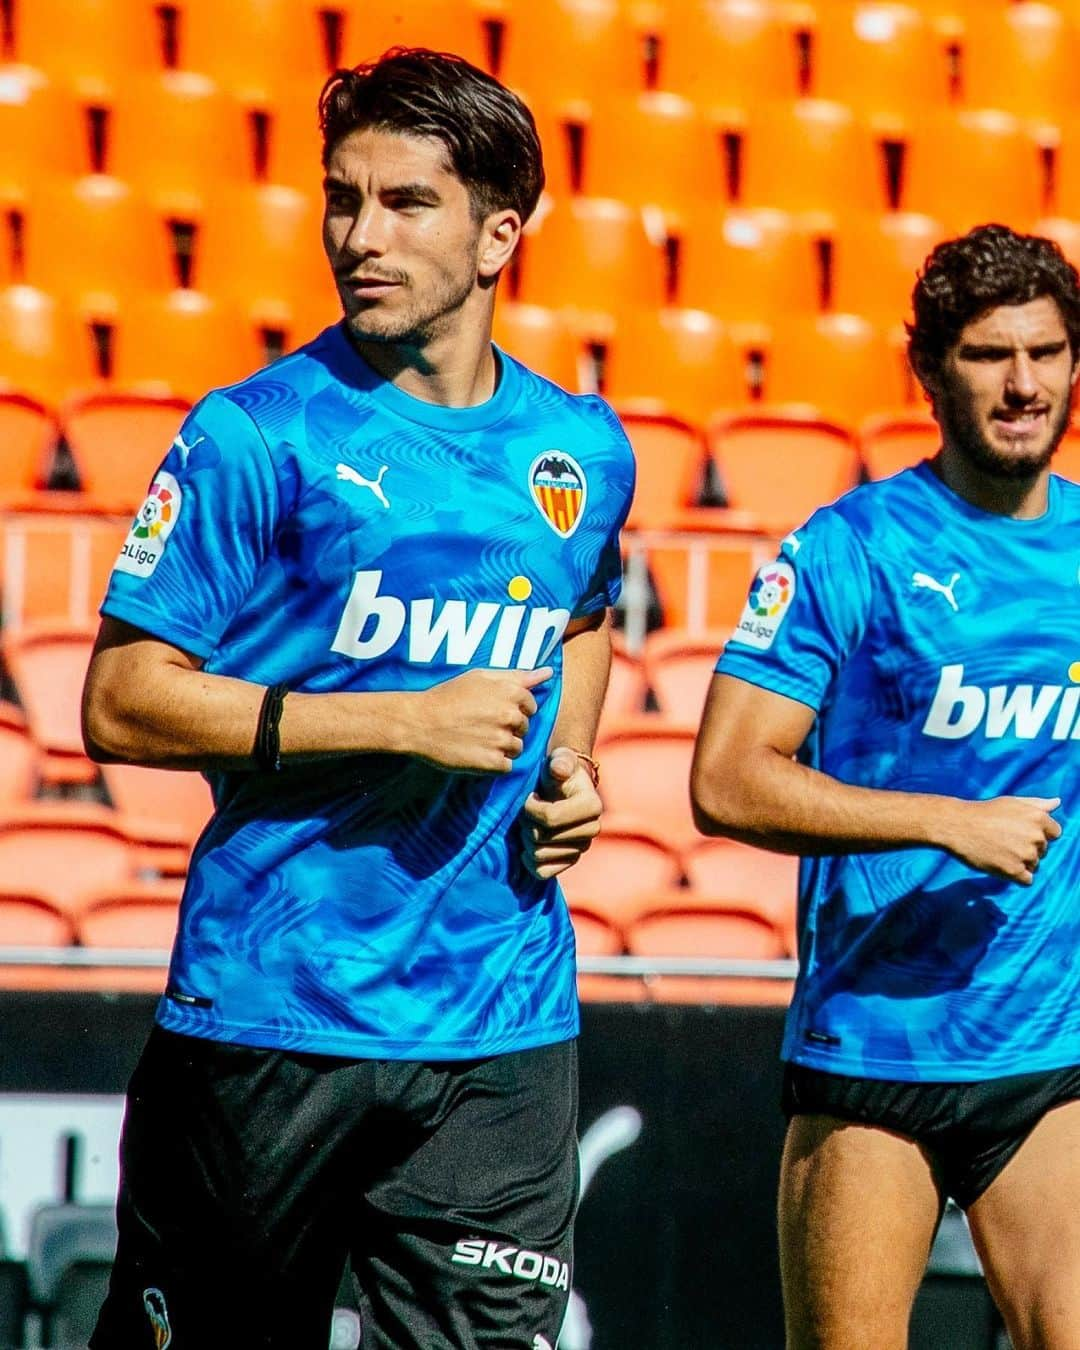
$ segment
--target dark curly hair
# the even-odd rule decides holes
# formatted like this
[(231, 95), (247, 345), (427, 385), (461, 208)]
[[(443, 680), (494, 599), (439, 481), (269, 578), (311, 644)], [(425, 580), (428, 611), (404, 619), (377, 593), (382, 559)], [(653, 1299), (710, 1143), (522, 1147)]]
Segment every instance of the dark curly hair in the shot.
[(1080, 351), (1080, 276), (1055, 242), (1042, 236), (1020, 234), (1001, 224), (988, 224), (974, 228), (964, 236), (941, 243), (929, 255), (913, 290), (914, 322), (906, 325), (909, 339), (909, 356), (916, 373), (933, 376), (939, 371), (949, 349), (955, 344), (965, 326), (998, 305), (1020, 305), (1045, 296), (1055, 300), (1062, 315), (1075, 363)]
[(473, 215), (480, 221), (495, 210), (512, 208), (525, 222), (534, 211), (545, 182), (541, 148), (533, 116), (523, 102), (506, 87), (459, 56), (420, 48), (394, 47), (376, 61), (333, 72), (320, 94), (319, 111), (324, 167), (336, 142), (354, 130), (370, 128), (442, 141), (454, 172), (468, 190)]

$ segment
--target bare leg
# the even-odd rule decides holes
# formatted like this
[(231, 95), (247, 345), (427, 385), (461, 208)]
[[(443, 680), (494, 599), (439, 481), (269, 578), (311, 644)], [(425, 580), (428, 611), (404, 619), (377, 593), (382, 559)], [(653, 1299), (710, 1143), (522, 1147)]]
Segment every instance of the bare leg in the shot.
[(993, 1295), (1000, 1308), (1015, 1350), (1080, 1350), (1080, 1101), (1067, 1103), (1048, 1112), (994, 1182), (968, 1210), (970, 1229)]
[(782, 1163), (779, 1199), (779, 1237), (788, 1350), (905, 1350), (912, 1305), (921, 1280), (943, 1203), (929, 1163), (917, 1143), (891, 1132), (823, 1115), (796, 1115), (789, 1126)]

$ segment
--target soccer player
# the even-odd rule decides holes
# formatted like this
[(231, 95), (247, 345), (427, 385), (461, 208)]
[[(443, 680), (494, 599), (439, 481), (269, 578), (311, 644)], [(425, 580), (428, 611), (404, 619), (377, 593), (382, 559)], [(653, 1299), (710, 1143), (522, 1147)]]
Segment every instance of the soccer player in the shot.
[(779, 1195), (781, 1265), (789, 1350), (895, 1350), (906, 1345), (909, 1315), (946, 1197), (965, 1209), (975, 1244), (1016, 1350), (1073, 1350), (1080, 1345), (1080, 839), (1080, 488), (1050, 473), (1051, 458), (1067, 427), (1080, 347), (1079, 277), (1052, 242), (990, 224), (935, 248), (915, 286), (909, 353), (941, 431), (938, 455), (887, 480), (860, 487), (812, 515), (755, 578), (741, 622), (721, 655), (705, 709), (691, 777), (696, 818), (702, 830), (800, 856), (799, 975), (784, 1035), (786, 1136)]
[(619, 532), (631, 500), (634, 461), (616, 419), (598, 398), (570, 396), (491, 346), (494, 289), (544, 185), (541, 153), (530, 112), (506, 88), (460, 59), (413, 48), (332, 76), (320, 99), (325, 175), (324, 243), (346, 317), (309, 344), (237, 385), (207, 394), (186, 420), (137, 515), (110, 584), (83, 700), (87, 747), (94, 758), (202, 770), (211, 778), (217, 808), (192, 857), (165, 995), (129, 1091), (123, 1139), (117, 1262), (92, 1345), (98, 1350), (324, 1347), (346, 1260), (363, 1286), (365, 1348), (554, 1347), (568, 1298), (576, 1182), (576, 1000), (573, 932), (554, 875), (575, 861), (597, 831), (600, 806), (591, 751), (610, 661), (609, 611), (620, 586)]

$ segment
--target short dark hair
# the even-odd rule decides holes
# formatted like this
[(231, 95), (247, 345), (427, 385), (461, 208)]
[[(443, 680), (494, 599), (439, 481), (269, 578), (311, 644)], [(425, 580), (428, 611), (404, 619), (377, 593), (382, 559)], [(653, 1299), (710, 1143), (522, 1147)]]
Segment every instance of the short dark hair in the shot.
[(496, 210), (510, 208), (517, 211), (523, 223), (532, 215), (545, 183), (542, 152), (533, 116), (519, 97), (491, 76), (456, 55), (419, 48), (395, 47), (373, 62), (335, 71), (324, 85), (319, 102), (324, 168), (336, 142), (354, 130), (371, 128), (442, 141), (453, 170), (468, 190), (473, 213), (479, 220)]
[(997, 306), (1023, 304), (1046, 296), (1055, 301), (1063, 317), (1074, 362), (1080, 354), (1080, 278), (1055, 241), (1041, 236), (1021, 234), (1001, 224), (986, 224), (973, 229), (963, 236), (937, 245), (926, 260), (913, 291), (914, 322), (907, 324), (910, 358), (916, 373), (935, 375), (966, 325)]

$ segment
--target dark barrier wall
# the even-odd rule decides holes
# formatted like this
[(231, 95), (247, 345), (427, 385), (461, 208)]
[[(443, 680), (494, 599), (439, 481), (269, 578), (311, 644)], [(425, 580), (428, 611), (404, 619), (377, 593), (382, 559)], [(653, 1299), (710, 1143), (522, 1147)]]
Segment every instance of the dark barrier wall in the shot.
[[(574, 1285), (592, 1329), (591, 1350), (649, 1347), (655, 1350), (775, 1350), (782, 1345), (773, 1207), (783, 1123), (778, 1107), (781, 1010), (770, 1008), (586, 1005), (581, 1042), (581, 1132), (596, 1169), (584, 1192), (580, 1213)], [(122, 1092), (153, 1017), (152, 997), (11, 993), (0, 994), (0, 1092)]]

